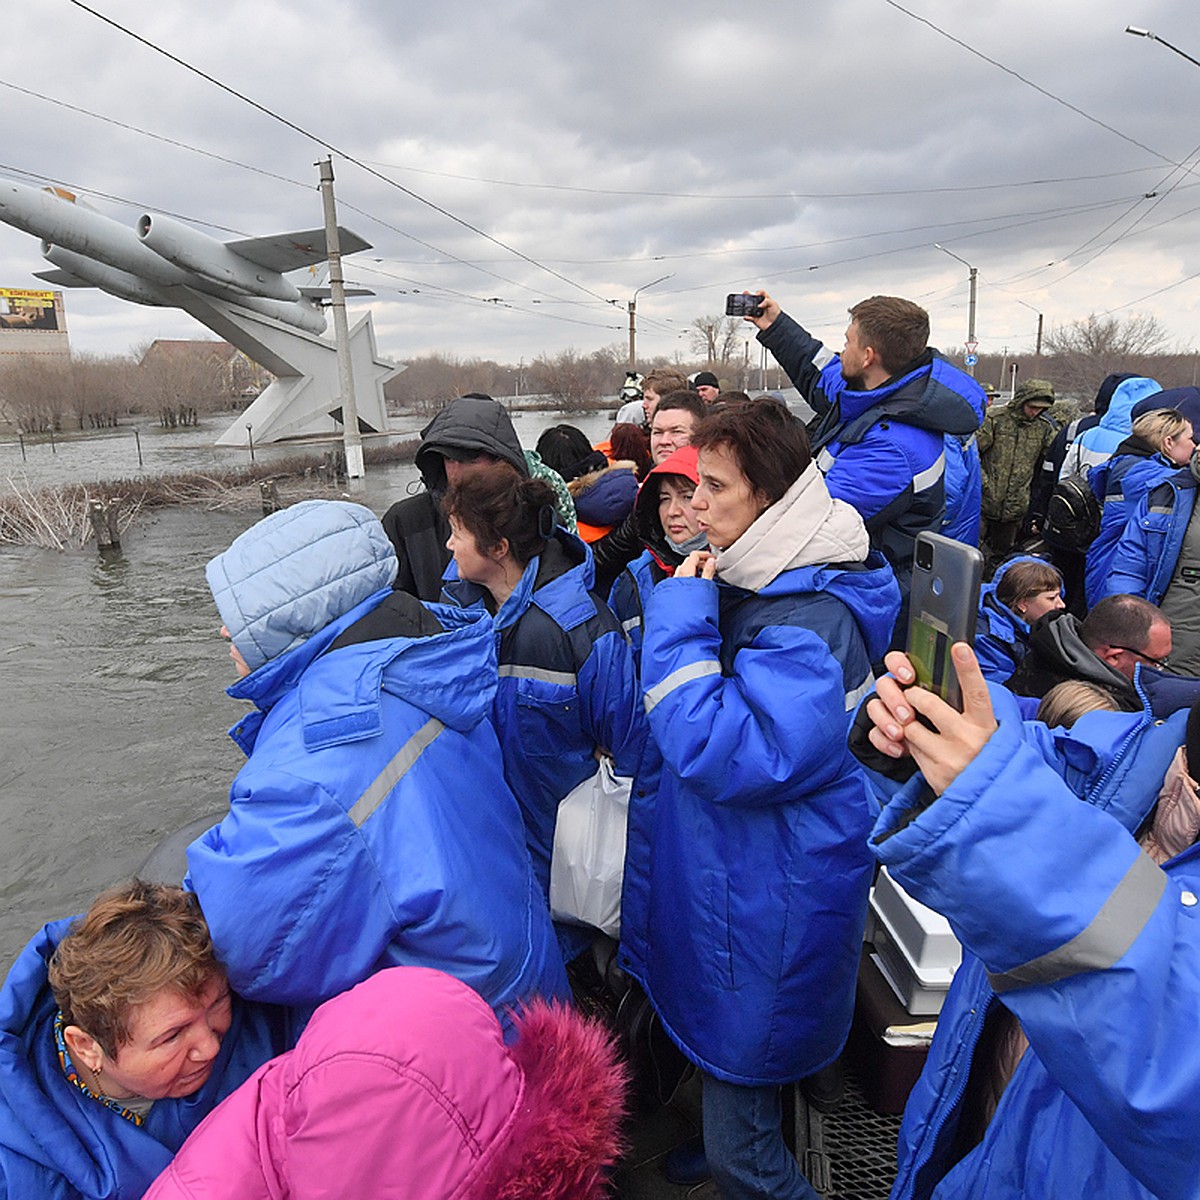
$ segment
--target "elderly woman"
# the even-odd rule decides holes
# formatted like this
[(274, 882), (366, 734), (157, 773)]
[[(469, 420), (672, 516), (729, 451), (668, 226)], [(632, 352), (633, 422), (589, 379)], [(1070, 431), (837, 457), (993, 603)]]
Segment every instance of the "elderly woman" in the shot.
[(391, 587), (397, 556), (377, 518), (358, 504), (310, 500), (274, 514), (253, 526), (206, 569), (240, 676), (228, 693), (255, 706), (231, 732), (249, 759), (232, 783), (229, 815), (188, 848), (188, 884), (197, 892), (230, 981), (243, 996), (311, 1008), (389, 965), (423, 965), (443, 970), (473, 987), (508, 1025), (510, 1007), (534, 995), (566, 993), (566, 981), (546, 906), (526, 853), (520, 811), (500, 772), (500, 749), (489, 721), (496, 675), (493, 629), (486, 614), (429, 606)]
[(781, 1138), (780, 1086), (815, 1074), (838, 1056), (850, 1024), (871, 868), (866, 838), (872, 818), (865, 782), (846, 748), (847, 714), (872, 682), (872, 668), (888, 645), (901, 597), (891, 569), (871, 547), (862, 519), (849, 504), (830, 498), (801, 426), (780, 403), (761, 401), (726, 408), (703, 421), (692, 440), (700, 455), (692, 505), (711, 550), (692, 552), (672, 576), (653, 587), (646, 610), (641, 676), (653, 739), (663, 759), (658, 795), (631, 800), (622, 918), (622, 964), (643, 984), (671, 1037), (702, 1072), (704, 1150), (724, 1198), (815, 1196)]
[(602, 1200), (621, 1142), (625, 1071), (606, 1032), (568, 1008), (537, 1001), (517, 1016), (520, 1038), (508, 1047), (494, 1015), (473, 991), (440, 972), (403, 966), (384, 971), (320, 1007), (293, 1050), (265, 1066), (201, 1127), (146, 1196), (149, 1200), (313, 1200), (404, 1196), (404, 1200)]
[(133, 881), (100, 895), (84, 918), (49, 923), (28, 945), (11, 968), (0, 995), (0, 1194), (13, 1200), (111, 1200), (140, 1197), (205, 1115), (267, 1060), (287, 1048), (285, 1013), (241, 1000), (231, 992), (195, 897), (180, 888)]

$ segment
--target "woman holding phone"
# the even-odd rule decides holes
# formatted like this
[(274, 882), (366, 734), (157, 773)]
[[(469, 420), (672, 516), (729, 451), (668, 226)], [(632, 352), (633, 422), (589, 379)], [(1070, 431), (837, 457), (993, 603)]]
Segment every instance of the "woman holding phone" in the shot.
[(812, 1075), (837, 1057), (849, 1027), (871, 864), (865, 838), (872, 819), (862, 776), (845, 748), (847, 713), (873, 682), (871, 666), (886, 648), (900, 604), (891, 568), (871, 550), (863, 521), (851, 506), (831, 498), (811, 456), (803, 428), (780, 403), (760, 401), (730, 406), (702, 422), (692, 440), (700, 453), (693, 508), (711, 549), (690, 554), (675, 573), (652, 589), (645, 616), (641, 679), (652, 735), (663, 762), (658, 794), (631, 799), (622, 916), (622, 964), (642, 983), (671, 1037), (702, 1072), (704, 1152), (726, 1200), (816, 1196), (782, 1141), (779, 1086)]

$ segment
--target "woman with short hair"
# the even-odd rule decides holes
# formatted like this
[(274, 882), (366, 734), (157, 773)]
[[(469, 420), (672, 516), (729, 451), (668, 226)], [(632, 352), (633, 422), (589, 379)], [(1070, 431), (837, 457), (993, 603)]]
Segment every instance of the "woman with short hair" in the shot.
[(984, 676), (995, 683), (1006, 684), (1023, 659), (1028, 647), (1030, 627), (1047, 612), (1064, 607), (1062, 576), (1054, 566), (1042, 559), (1027, 556), (1010, 559), (998, 568), (991, 582), (981, 589), (974, 646)]
[[(490, 611), (498, 638), (499, 684), (492, 713), (502, 752), (504, 775), (521, 806), (534, 872), (548, 896), (552, 845), (559, 801), (596, 772), (598, 753), (611, 754), (619, 774), (630, 776), (637, 771), (645, 738), (645, 719), (630, 650), (610, 609), (592, 590), (593, 564), (585, 544), (556, 524), (550, 491), (539, 481), (522, 479), (502, 470), (487, 469), (463, 479), (448, 490), (444, 502), (452, 530), (449, 541), (456, 578), (447, 581), (446, 594), (465, 609)], [(567, 955), (583, 945), (559, 931)]]
[(48, 923), (17, 958), (0, 993), (0, 1195), (16, 1200), (108, 1200), (140, 1196), (209, 1111), (263, 1063), (287, 1048), (289, 1028), (284, 1010), (245, 1001), (231, 993), (195, 896), (179, 887), (133, 881), (101, 894), (84, 917)]
[(837, 1058), (850, 1025), (871, 867), (866, 838), (873, 818), (864, 780), (846, 747), (848, 713), (873, 682), (872, 667), (887, 647), (901, 600), (892, 569), (871, 547), (862, 518), (849, 504), (832, 498), (810, 453), (803, 427), (776, 401), (727, 406), (697, 428), (698, 482), (691, 503), (711, 549), (693, 552), (648, 597), (642, 655), (642, 683), (652, 736), (663, 763), (657, 795), (631, 799), (622, 913), (622, 964), (644, 987), (673, 1040), (702, 1071), (704, 1151), (724, 1198), (816, 1196), (783, 1143), (779, 1087), (814, 1074)]

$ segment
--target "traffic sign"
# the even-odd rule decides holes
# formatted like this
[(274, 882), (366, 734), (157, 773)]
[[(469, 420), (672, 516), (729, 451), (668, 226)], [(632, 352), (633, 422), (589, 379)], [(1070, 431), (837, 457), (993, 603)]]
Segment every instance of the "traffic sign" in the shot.
[(965, 356), (965, 365), (970, 366), (975, 366), (978, 361), (978, 356), (972, 352), (968, 352)]

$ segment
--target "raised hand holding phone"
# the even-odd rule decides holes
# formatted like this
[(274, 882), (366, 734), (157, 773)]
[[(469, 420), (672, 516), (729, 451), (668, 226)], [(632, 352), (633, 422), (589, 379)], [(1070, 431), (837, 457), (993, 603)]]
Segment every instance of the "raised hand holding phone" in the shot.
[(931, 789), (940, 796), (981, 750), (997, 727), (988, 689), (971, 646), (957, 641), (951, 648), (950, 655), (962, 703), (961, 713), (932, 691), (918, 685), (916, 672), (907, 655), (894, 651), (884, 658), (890, 675), (877, 681), (875, 698), (868, 702), (867, 712), (874, 726), (868, 736), (876, 749), (896, 759), (910, 753)]

